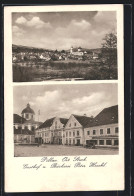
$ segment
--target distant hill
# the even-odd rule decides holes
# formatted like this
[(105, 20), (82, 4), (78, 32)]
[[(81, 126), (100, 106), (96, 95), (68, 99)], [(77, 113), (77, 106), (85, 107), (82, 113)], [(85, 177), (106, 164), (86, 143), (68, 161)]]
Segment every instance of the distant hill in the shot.
[(30, 51), (35, 50), (44, 52), (42, 51), (53, 51), (49, 49), (47, 49), (39, 48), (27, 46), (18, 45), (12, 44), (12, 49), (13, 51), (18, 50), (22, 50), (20, 51), (26, 50)]
[[(35, 51), (36, 50), (38, 52), (52, 51), (56, 51), (54, 50), (47, 49), (41, 48), (39, 48), (27, 46), (17, 45), (13, 44), (12, 47), (13, 52), (18, 51)], [(101, 52), (101, 48), (92, 49), (82, 48), (82, 51), (87, 51), (88, 53), (92, 52), (99, 53)], [(70, 50), (69, 48), (68, 50), (64, 50), (64, 51), (69, 52)], [(74, 50), (77, 50), (77, 48), (74, 48)], [(63, 50), (59, 51), (60, 52)]]

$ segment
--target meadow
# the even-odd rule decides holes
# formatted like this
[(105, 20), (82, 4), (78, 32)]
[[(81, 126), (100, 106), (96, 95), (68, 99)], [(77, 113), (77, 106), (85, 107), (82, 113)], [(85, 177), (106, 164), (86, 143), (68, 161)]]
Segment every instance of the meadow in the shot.
[(102, 80), (113, 79), (117, 79), (117, 66), (112, 65), (109, 69), (109, 66), (99, 62), (88, 62), (82, 61), (78, 62), (74, 61), (70, 62), (66, 61), (49, 61), (51, 62), (35, 63), (26, 63), (20, 64), (22, 63), (16, 64), (18, 63), (13, 64), (13, 81), (16, 82), (32, 82), (36, 81), (55, 80)]

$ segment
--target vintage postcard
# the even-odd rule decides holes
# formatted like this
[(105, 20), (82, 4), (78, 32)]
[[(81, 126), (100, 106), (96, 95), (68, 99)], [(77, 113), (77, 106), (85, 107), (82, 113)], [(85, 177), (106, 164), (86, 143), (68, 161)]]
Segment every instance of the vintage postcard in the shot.
[(87, 191), (124, 190), (124, 84), (123, 23), (123, 5), (66, 5), (64, 6), (23, 6), (5, 7), (4, 12), (4, 78), (5, 128), (5, 192), (40, 192), (63, 191)]

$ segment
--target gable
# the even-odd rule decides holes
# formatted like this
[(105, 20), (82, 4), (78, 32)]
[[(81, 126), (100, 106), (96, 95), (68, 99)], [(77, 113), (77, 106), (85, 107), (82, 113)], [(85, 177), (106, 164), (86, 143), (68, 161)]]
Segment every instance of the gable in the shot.
[(78, 121), (73, 115), (71, 115), (65, 127), (65, 129), (75, 128), (79, 127), (83, 127), (82, 126)]
[(51, 127), (51, 129), (59, 129), (63, 128), (64, 124), (61, 123), (60, 118), (56, 117), (55, 118)]

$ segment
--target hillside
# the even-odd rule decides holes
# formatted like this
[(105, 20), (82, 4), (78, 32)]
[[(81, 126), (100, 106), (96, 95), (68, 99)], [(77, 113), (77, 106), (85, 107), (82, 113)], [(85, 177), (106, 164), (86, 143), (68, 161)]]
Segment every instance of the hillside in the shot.
[[(46, 49), (33, 47), (18, 45), (14, 45), (13, 43), (12, 48), (13, 52), (15, 52), (19, 51), (17, 52), (22, 51), (37, 51), (39, 52), (52, 51), (50, 52), (55, 51), (55, 50)], [(87, 51), (89, 53), (93, 52), (98, 53), (102, 52), (101, 51), (101, 48), (92, 49), (82, 48), (82, 51)], [(69, 52), (70, 50), (69, 48), (68, 50), (64, 50), (65, 52)], [(77, 50), (77, 48), (74, 48), (74, 50)], [(59, 52), (61, 52), (60, 50)]]

